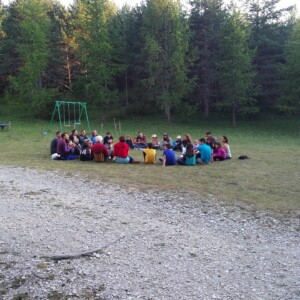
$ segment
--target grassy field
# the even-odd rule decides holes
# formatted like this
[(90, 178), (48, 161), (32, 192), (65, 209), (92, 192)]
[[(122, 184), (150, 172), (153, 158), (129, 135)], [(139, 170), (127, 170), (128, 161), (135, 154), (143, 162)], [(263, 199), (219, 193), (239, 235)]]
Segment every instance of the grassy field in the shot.
[[(59, 124), (55, 124), (46, 136), (41, 133), (49, 126), (48, 122), (30, 120), (26, 121), (11, 120), (13, 125), (11, 132), (6, 129), (0, 131), (1, 146), (0, 161), (2, 165), (9, 165), (46, 170), (58, 170), (71, 175), (77, 173), (76, 180), (91, 180), (115, 183), (124, 187), (152, 191), (157, 190), (180, 191), (187, 197), (195, 197), (199, 199), (212, 200), (229, 206), (237, 204), (254, 211), (266, 210), (274, 213), (300, 215), (300, 150), (300, 122), (296, 119), (285, 119), (281, 117), (274, 117), (267, 120), (256, 120), (245, 122), (239, 122), (237, 130), (232, 129), (231, 124), (221, 120), (214, 120), (207, 121), (199, 119), (182, 120), (168, 125), (163, 119), (152, 120), (148, 117), (125, 120), (116, 120), (117, 125), (121, 121), (121, 131), (115, 132), (114, 120), (103, 124), (102, 131), (100, 122), (92, 121), (92, 129), (96, 129), (104, 136), (107, 130), (111, 131), (116, 140), (120, 134), (130, 134), (134, 137), (140, 129), (149, 137), (155, 132), (161, 138), (164, 131), (168, 132), (172, 138), (179, 134), (191, 133), (192, 139), (203, 137), (206, 130), (210, 130), (218, 139), (223, 135), (228, 135), (233, 157), (231, 161), (217, 162), (211, 165), (190, 167), (180, 166), (162, 168), (158, 162), (155, 166), (143, 165), (118, 165), (112, 162), (99, 164), (92, 162), (68, 161), (51, 161), (49, 153), (50, 142)], [(131, 151), (131, 155), (138, 160), (142, 160), (142, 151)], [(248, 155), (251, 159), (242, 161), (237, 159), (242, 154)], [(86, 124), (82, 124), (78, 129), (86, 128)], [(8, 119), (0, 122), (8, 122)], [(71, 131), (70, 127), (65, 131)]]

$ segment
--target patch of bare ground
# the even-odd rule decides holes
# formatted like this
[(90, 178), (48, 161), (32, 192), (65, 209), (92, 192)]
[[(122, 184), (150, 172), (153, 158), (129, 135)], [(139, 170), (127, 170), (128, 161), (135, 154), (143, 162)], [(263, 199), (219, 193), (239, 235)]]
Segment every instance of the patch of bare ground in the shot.
[(2, 167), (0, 174), (1, 199), (0, 222), (0, 299), (7, 299), (143, 299), (300, 299), (300, 280), (299, 219), (295, 217), (282, 217), (262, 211), (254, 212), (241, 205), (224, 205), (209, 195), (194, 195), (183, 192), (157, 192), (134, 189), (126, 190), (119, 186), (86, 180), (80, 175), (65, 176), (63, 172), (45, 172), (18, 168)]

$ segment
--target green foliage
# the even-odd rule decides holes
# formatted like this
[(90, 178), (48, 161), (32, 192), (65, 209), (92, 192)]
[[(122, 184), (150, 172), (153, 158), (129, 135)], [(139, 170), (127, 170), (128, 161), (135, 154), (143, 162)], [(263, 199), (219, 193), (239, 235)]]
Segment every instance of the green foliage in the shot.
[(284, 46), (289, 36), (293, 22), (293, 7), (278, 9), (277, 5), (281, 0), (246, 0), (246, 5), (248, 8), (248, 19), (252, 29), (250, 43), (250, 48), (256, 50), (256, 52), (253, 63), (257, 73), (255, 79), (255, 83), (259, 88), (257, 98), (259, 106), (264, 109), (268, 109), (274, 106), (279, 97), (279, 86), (281, 81), (281, 77), (279, 69), (280, 64), (284, 62)]
[(180, 0), (149, 0), (133, 8), (125, 6), (118, 11), (112, 0), (76, 0), (68, 10), (62, 6), (58, 0), (15, 0), (4, 6), (0, 3), (0, 96), (4, 96), (9, 107), (27, 107), (39, 115), (47, 116), (49, 107), (55, 98), (86, 101), (97, 106), (101, 111), (120, 110), (122, 114), (153, 114), (162, 109), (170, 121), (171, 113), (181, 112), (187, 114), (192, 111), (202, 112), (206, 118), (217, 111), (232, 111), (243, 117), (275, 108), (289, 113), (299, 112), (299, 103), (295, 99), (299, 93), (297, 53), (294, 35), (285, 47), (295, 23), (295, 12), (292, 7), (277, 9), (278, 0), (245, 0), (248, 23), (242, 14), (238, 16), (232, 13), (231, 5), (225, 7), (224, 0), (190, 0), (191, 9), (188, 16), (182, 9)]
[(145, 54), (147, 58), (147, 70), (148, 74), (147, 83), (151, 90), (151, 94), (158, 106), (165, 111), (167, 119), (170, 121), (172, 108), (179, 107), (184, 96), (191, 90), (192, 82), (188, 80), (187, 55), (189, 47), (189, 36), (188, 27), (180, 7), (180, 4), (171, 0), (148, 0), (145, 11), (143, 29), (145, 36)]
[(216, 104), (221, 108), (226, 108), (230, 109), (235, 108), (237, 112), (244, 115), (256, 113), (260, 110), (255, 105), (253, 81), (255, 74), (252, 67), (252, 62), (253, 52), (250, 51), (248, 47), (249, 33), (250, 35), (249, 29), (245, 20), (240, 12), (233, 10), (232, 14), (227, 19), (222, 30), (222, 41), (220, 47), (220, 55), (223, 59), (217, 64), (220, 71), (219, 79), (220, 81), (222, 100)]
[(192, 96), (192, 103), (197, 105), (200, 110), (204, 110), (205, 117), (209, 116), (213, 104), (219, 100), (219, 90), (218, 75), (219, 71), (217, 65), (219, 61), (222, 61), (222, 57), (219, 54), (219, 48), (221, 44), (222, 34), (221, 34), (227, 13), (224, 7), (223, 0), (194, 0), (189, 2), (192, 7), (190, 17), (190, 29), (192, 37), (191, 42), (191, 55), (195, 57), (191, 70), (192, 76), (197, 77), (196, 87)]
[(18, 72), (10, 77), (11, 89), (9, 92), (16, 96), (16, 101), (19, 101), (23, 102), (31, 108), (37, 109), (41, 108), (48, 99), (53, 96), (53, 91), (47, 91), (43, 85), (43, 78), (48, 62), (50, 53), (48, 45), (50, 29), (50, 21), (46, 12), (49, 10), (49, 4), (47, 1), (29, 0), (19, 0), (17, 4), (16, 8), (20, 16), (20, 20), (18, 24), (18, 30), (19, 34), (18, 39), (15, 44), (15, 50), (20, 60), (20, 64)]
[(77, 55), (80, 62), (80, 74), (74, 86), (78, 91), (83, 90), (86, 97), (93, 99), (96, 103), (103, 104), (108, 104), (117, 101), (117, 91), (114, 87), (114, 81), (116, 74), (123, 68), (113, 61), (113, 49), (108, 30), (110, 18), (114, 15), (116, 10), (113, 4), (108, 0), (76, 0), (73, 9), (73, 13), (74, 23), (76, 27), (75, 37), (78, 44)]
[(282, 67), (282, 72), (284, 80), (282, 84), (281, 92), (281, 96), (277, 109), (282, 112), (288, 113), (288, 114), (300, 112), (300, 56), (300, 19), (297, 19), (294, 29), (293, 33), (287, 43), (285, 49), (285, 54), (286, 64)]

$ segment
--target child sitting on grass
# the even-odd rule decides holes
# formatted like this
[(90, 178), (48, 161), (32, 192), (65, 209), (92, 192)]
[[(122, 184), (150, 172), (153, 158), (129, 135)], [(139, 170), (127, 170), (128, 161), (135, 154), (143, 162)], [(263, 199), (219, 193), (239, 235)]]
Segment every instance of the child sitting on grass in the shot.
[(173, 143), (172, 147), (174, 151), (182, 151), (182, 145), (183, 143), (180, 135), (179, 134), (176, 138), (176, 139)]
[(137, 164), (141, 163), (139, 161), (135, 161), (130, 155), (129, 157), (129, 152), (130, 148), (129, 147), (126, 143), (126, 140), (124, 136), (120, 136), (119, 138), (119, 142), (114, 145), (114, 150), (113, 155), (117, 158), (115, 159), (116, 163), (121, 163), (125, 164), (130, 163)]
[(152, 134), (151, 141), (153, 150), (154, 149), (159, 149), (160, 147), (160, 143), (159, 139), (158, 139), (156, 134)]
[(186, 150), (182, 158), (179, 158), (177, 161), (178, 164), (183, 165), (192, 166), (196, 165), (196, 158), (194, 150), (193, 145), (189, 143), (190, 144), (187, 144)]
[(199, 147), (199, 140), (195, 139), (197, 140), (194, 140), (194, 142), (193, 146), (194, 150), (198, 151), (197, 150), (198, 145)]
[(210, 146), (206, 144), (206, 140), (203, 138), (202, 137), (199, 141), (199, 146), (197, 147), (197, 151), (199, 151), (199, 157), (197, 158), (197, 162), (203, 164), (209, 164), (213, 161), (212, 158), (212, 150)]
[(165, 150), (163, 152), (163, 158), (158, 159), (162, 162), (162, 165), (163, 167), (172, 165), (176, 165), (176, 160), (174, 151), (171, 148), (173, 147), (168, 143), (164, 145)]
[(142, 132), (138, 132), (138, 134), (136, 138), (134, 139), (133, 143), (133, 147), (136, 149), (143, 149), (147, 147), (146, 137)]
[(148, 143), (146, 149), (143, 149), (144, 163), (147, 164), (155, 164), (156, 156), (156, 150), (153, 149), (153, 147), (152, 143)]
[(213, 154), (213, 157), (214, 161), (224, 161), (222, 160), (226, 159), (226, 153), (225, 149), (222, 148), (220, 143), (218, 142), (216, 142), (215, 145), (215, 150)]
[(126, 135), (126, 141), (125, 139), (126, 144), (131, 148), (129, 149), (134, 149), (132, 139), (130, 135)]
[(226, 151), (226, 159), (231, 159), (231, 154), (230, 147), (229, 145), (227, 136), (222, 136), (221, 139), (222, 144), (222, 148)]

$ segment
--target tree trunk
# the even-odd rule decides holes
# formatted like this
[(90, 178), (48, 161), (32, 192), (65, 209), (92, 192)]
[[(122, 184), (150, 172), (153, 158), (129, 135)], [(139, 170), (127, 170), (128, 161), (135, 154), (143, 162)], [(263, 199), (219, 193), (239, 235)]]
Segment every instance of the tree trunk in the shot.
[(208, 51), (208, 42), (207, 31), (205, 31), (205, 54), (206, 52), (205, 58), (203, 71), (204, 75), (204, 114), (205, 118), (208, 118), (209, 117), (210, 109), (210, 87), (209, 70)]
[(207, 78), (205, 79), (204, 94), (204, 114), (205, 118), (208, 118), (209, 117), (210, 109), (210, 105), (209, 101), (210, 103), (209, 94), (210, 94), (209, 87), (209, 82)]
[(172, 122), (171, 121), (171, 112), (170, 105), (165, 105), (164, 112), (165, 110), (165, 114), (167, 118), (168, 123)]
[[(71, 67), (70, 58), (69, 60), (69, 56), (68, 54), (66, 59), (67, 61), (66, 67), (67, 69), (67, 77), (69, 90), (72, 91), (72, 82)], [(67, 52), (67, 49), (66, 50)]]
[(236, 126), (236, 101), (235, 101), (233, 102), (232, 103), (232, 121), (233, 127), (235, 130)]
[(126, 69), (125, 76), (125, 107), (127, 108), (129, 103), (128, 98), (128, 80), (127, 71)]

